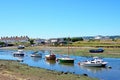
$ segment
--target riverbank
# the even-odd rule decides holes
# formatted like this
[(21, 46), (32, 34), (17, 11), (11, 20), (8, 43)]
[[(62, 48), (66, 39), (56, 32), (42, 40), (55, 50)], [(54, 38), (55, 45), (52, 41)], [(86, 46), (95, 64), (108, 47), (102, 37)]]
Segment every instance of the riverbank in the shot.
[(95, 79), (88, 77), (84, 75), (77, 75), (69, 73), (58, 72), (44, 69), (32, 67), (30, 67), (24, 64), (20, 64), (19, 62), (13, 61), (8, 61), (0, 60), (0, 71), (1, 69), (0, 74), (0, 80), (98, 80), (96, 79)]
[[(96, 49), (93, 47), (69, 47), (69, 53), (70, 55), (81, 56), (89, 57), (94, 56), (105, 57), (116, 58), (120, 58), (120, 49), (118, 48), (104, 48), (105, 51), (102, 53), (89, 53), (90, 48), (91, 49)], [(68, 54), (68, 47), (57, 47), (43, 46), (36, 46), (30, 47), (32, 46), (28, 47), (25, 47), (24, 51), (25, 50), (36, 50), (34, 51), (39, 50), (50, 50), (56, 54)], [(0, 49), (11, 49), (14, 50), (12, 49), (17, 50), (17, 47), (4, 47)]]

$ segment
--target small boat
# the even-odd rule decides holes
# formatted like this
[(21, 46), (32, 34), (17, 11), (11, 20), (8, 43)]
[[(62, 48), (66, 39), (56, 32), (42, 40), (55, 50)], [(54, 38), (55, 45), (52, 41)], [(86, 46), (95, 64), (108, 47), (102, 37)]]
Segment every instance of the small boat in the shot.
[(24, 49), (26, 47), (24, 45), (20, 45), (16, 48), (20, 49)]
[(37, 51), (36, 51), (30, 55), (32, 56), (30, 57), (42, 57), (42, 54)]
[(72, 58), (66, 57), (62, 57), (64, 58), (58, 58), (58, 61), (61, 63), (74, 63), (74, 59)]
[[(58, 58), (57, 61), (59, 61), (61, 63), (74, 63), (74, 59), (69, 57), (69, 56), (65, 56), (65, 57)], [(68, 55), (69, 55), (69, 45), (68, 46)], [(69, 44), (69, 40), (68, 43)]]
[(56, 55), (52, 53), (52, 54), (45, 55), (46, 60), (56, 60)]
[(91, 60), (89, 60), (77, 63), (79, 64), (79, 65), (92, 67), (105, 67), (107, 64), (107, 62), (104, 62), (101, 58), (97, 57), (93, 57), (93, 59)]
[(100, 53), (104, 52), (104, 49), (100, 49), (102, 48), (98, 49), (92, 49), (88, 51), (91, 53)]
[(13, 56), (16, 56), (14, 57), (19, 56), (24, 56), (24, 51), (22, 50), (18, 50), (17, 52), (13, 52)]

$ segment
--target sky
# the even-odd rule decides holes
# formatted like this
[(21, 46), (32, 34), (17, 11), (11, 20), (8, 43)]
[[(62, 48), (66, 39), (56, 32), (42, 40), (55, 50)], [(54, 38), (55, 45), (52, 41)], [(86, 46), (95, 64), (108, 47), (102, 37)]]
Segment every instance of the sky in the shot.
[(120, 0), (0, 0), (0, 37), (2, 37), (9, 36), (7, 37), (14, 36), (27, 36), (31, 38), (42, 38), (47, 39), (51, 38), (70, 37), (92, 36), (103, 35), (103, 36), (114, 35), (120, 35)]

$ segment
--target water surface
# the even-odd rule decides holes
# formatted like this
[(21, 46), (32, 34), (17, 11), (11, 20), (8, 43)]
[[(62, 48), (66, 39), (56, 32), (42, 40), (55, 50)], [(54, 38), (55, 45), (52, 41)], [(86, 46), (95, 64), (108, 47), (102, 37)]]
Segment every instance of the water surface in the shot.
[[(120, 58), (104, 58), (103, 60), (108, 62), (107, 66), (111, 66), (112, 68), (113, 69), (105, 68), (101, 68), (91, 67), (87, 67), (79, 66), (78, 63), (79, 61), (83, 61), (88, 59), (87, 57), (73, 56), (69, 56), (75, 59), (75, 63), (73, 64), (62, 64), (56, 61), (48, 61), (45, 59), (45, 55), (50, 53), (47, 51), (39, 51), (42, 55), (42, 57), (33, 57), (29, 56), (34, 52), (32, 51), (25, 51), (25, 56), (23, 57), (15, 57), (13, 56), (13, 52), (15, 52), (15, 50), (0, 50), (0, 59), (7, 60), (14, 60), (23, 59), (23, 63), (22, 61), (21, 63), (29, 64), (27, 65), (32, 66), (42, 68), (53, 70), (59, 71), (68, 72), (76, 74), (88, 74), (88, 76), (96, 78), (99, 78), (101, 80), (120, 80), (119, 76), (120, 72)], [(57, 57), (58, 58), (62, 56), (58, 54), (57, 55), (56, 53)]]

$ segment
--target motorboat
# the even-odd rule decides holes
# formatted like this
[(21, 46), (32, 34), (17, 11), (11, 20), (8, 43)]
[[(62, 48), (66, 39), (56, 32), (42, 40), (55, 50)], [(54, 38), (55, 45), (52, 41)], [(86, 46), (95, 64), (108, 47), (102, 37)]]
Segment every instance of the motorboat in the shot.
[(18, 50), (17, 52), (13, 52), (13, 56), (16, 56), (14, 57), (19, 56), (24, 56), (24, 51), (22, 50)]
[(106, 66), (108, 62), (104, 62), (101, 58), (97, 57), (93, 57), (93, 59), (91, 60), (89, 60), (77, 63), (82, 66), (97, 67), (105, 67)]

